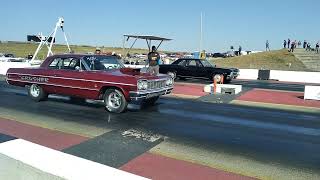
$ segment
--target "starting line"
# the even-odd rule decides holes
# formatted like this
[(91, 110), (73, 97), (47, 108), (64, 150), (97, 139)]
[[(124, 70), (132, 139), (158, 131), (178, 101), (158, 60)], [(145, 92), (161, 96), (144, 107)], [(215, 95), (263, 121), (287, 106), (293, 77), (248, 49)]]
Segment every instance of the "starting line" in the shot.
[[(139, 176), (107, 166), (91, 161), (71, 155), (58, 151), (36, 144), (20, 139), (8, 141), (0, 144), (0, 164), (8, 164), (8, 160), (21, 162), (20, 164), (16, 163), (10, 163), (16, 166), (15, 168), (20, 170), (13, 173), (7, 174), (11, 180), (20, 179), (25, 176), (26, 170), (28, 175), (29, 176), (38, 179), (67, 179), (74, 180), (103, 179), (121, 180), (125, 179), (136, 180), (148, 180), (146, 178)], [(8, 165), (0, 166), (0, 172), (11, 172), (12, 167)], [(30, 172), (30, 166), (36, 169)], [(39, 173), (40, 170), (43, 174)]]

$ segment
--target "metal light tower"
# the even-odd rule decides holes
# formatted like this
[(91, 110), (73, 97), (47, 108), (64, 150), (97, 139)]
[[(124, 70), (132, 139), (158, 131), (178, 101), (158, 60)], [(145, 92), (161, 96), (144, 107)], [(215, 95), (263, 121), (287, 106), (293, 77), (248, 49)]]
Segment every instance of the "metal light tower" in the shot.
[(200, 20), (200, 44), (199, 49), (200, 47), (199, 52), (200, 54), (202, 50), (203, 38), (203, 26), (202, 28), (203, 24), (202, 22), (203, 18), (202, 12), (201, 11)]
[[(63, 27), (64, 27), (64, 21), (63, 17), (60, 17), (58, 20), (54, 29), (50, 35), (46, 37), (42, 35), (42, 33), (39, 34), (38, 37), (40, 39), (40, 43), (31, 61), (33, 61), (36, 57), (39, 52), (44, 45), (46, 45), (48, 49), (47, 57), (51, 55), (53, 55), (52, 49), (54, 41), (55, 41), (57, 30), (60, 28), (64, 35), (65, 42), (66, 42), (69, 53), (71, 52), (71, 51), (66, 34)], [(49, 43), (51, 37), (51, 41), (49, 45)]]

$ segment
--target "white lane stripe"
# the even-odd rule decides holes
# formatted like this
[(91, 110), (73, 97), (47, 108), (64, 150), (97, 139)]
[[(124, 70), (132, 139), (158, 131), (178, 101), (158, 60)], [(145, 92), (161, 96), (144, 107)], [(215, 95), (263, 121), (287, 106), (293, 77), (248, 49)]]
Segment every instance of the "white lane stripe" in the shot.
[(148, 180), (146, 178), (139, 176), (123, 171), (101, 164), (88, 160), (71, 155), (58, 151), (36, 144), (20, 139), (15, 139), (17, 140), (8, 141), (0, 144), (0, 153), (14, 159), (22, 162), (28, 165), (45, 172), (65, 179), (74, 180), (86, 180), (90, 179), (101, 180), (109, 179), (116, 180), (122, 180), (126, 179), (135, 180)]
[(320, 131), (319, 129), (311, 128), (300, 127), (296, 126), (283, 124), (279, 124), (268, 122), (260, 122), (251, 120), (247, 120), (242, 118), (236, 117), (230, 117), (218, 115), (210, 114), (202, 114), (193, 112), (189, 112), (177, 110), (167, 109), (160, 109), (161, 114), (162, 113), (169, 114), (183, 117), (186, 119), (191, 117), (195, 119), (209, 121), (228, 124), (238, 125), (252, 128), (256, 128), (272, 130), (276, 130), (288, 132), (298, 134), (300, 134), (312, 136), (320, 136)]
[(33, 82), (21, 80), (15, 79), (11, 79), (9, 78), (6, 80), (11, 81), (15, 81), (19, 82), (32, 83), (44, 85), (53, 86), (60, 87), (69, 88), (80, 89), (94, 91), (101, 91), (98, 89), (85, 88), (79, 87), (69, 86), (54, 84), (50, 83), (38, 82)]
[(115, 84), (125, 85), (132, 86), (136, 86), (135, 84), (131, 84), (121, 83), (116, 82), (102, 81), (92, 80), (86, 79), (70, 78), (65, 77), (51, 76), (37, 75), (31, 74), (15, 73), (7, 73), (7, 75), (16, 75), (29, 76), (44, 77), (50, 78), (61, 79), (73, 80), (84, 81), (95, 82), (100, 83)]

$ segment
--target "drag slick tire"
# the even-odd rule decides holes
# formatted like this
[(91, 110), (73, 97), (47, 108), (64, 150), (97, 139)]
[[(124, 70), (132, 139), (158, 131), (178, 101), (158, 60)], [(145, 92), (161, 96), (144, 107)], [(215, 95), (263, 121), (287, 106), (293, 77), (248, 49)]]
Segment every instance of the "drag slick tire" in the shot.
[(155, 96), (157, 97), (154, 97), (144, 100), (144, 104), (147, 105), (155, 105), (156, 102), (159, 98), (159, 96)]
[(28, 86), (28, 94), (31, 98), (32, 100), (37, 102), (45, 100), (48, 98), (48, 94), (44, 91), (42, 87), (36, 84), (32, 84), (29, 88)]
[(125, 98), (123, 94), (120, 90), (112, 88), (106, 90), (104, 96), (104, 101), (106, 109), (110, 112), (117, 113), (121, 113), (126, 110), (128, 103)]

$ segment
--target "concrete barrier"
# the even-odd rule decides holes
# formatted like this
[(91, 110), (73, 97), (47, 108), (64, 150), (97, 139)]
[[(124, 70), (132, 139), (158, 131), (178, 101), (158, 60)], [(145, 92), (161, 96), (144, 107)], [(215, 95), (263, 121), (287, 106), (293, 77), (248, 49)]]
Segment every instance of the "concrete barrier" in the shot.
[[(235, 90), (235, 94), (237, 94), (241, 92), (242, 90), (242, 85), (238, 85), (224, 84), (217, 84), (216, 93), (221, 93), (221, 92), (223, 88), (228, 88), (233, 89)], [(205, 85), (204, 88), (204, 92), (211, 93), (213, 92), (213, 84), (208, 84), (210, 85)]]
[(239, 79), (249, 79), (256, 80), (258, 77), (258, 71), (260, 70), (256, 69), (240, 69), (240, 75), (236, 78)]
[(27, 62), (0, 62), (0, 73), (1, 75), (5, 75), (8, 69), (11, 68), (19, 68), (34, 67), (39, 67), (39, 65), (33, 66), (29, 63)]
[(275, 79), (281, 81), (293, 82), (312, 83), (320, 83), (320, 72), (312, 72), (294, 71), (287, 71), (271, 70), (270, 73), (270, 79)]
[(0, 179), (8, 179), (12, 180), (25, 179), (37, 179), (58, 180), (62, 179), (77, 180), (84, 180), (93, 179), (97, 180), (101, 179), (120, 180), (126, 179), (135, 180), (148, 180), (146, 178), (139, 176), (91, 161), (61, 152), (39, 145), (20, 139), (8, 141), (0, 144)]
[[(270, 79), (275, 80), (290, 82), (312, 83), (320, 83), (320, 72), (313, 72), (293, 71), (285, 71), (275, 70), (271, 70), (270, 73)], [(248, 79), (257, 80), (259, 70), (257, 69), (240, 69), (240, 77), (239, 75), (238, 79)]]
[(304, 97), (304, 99), (313, 100), (320, 100), (320, 86), (305, 86)]

